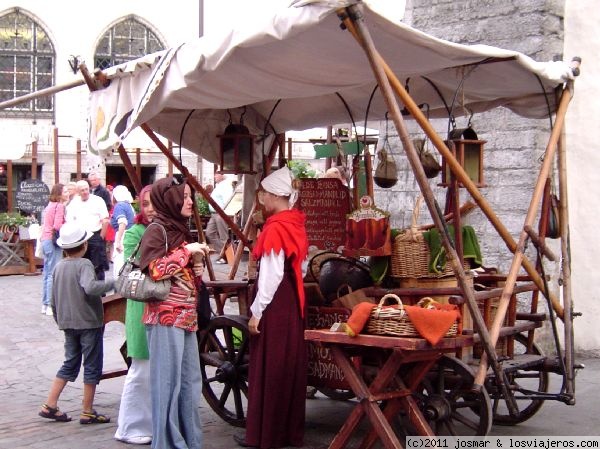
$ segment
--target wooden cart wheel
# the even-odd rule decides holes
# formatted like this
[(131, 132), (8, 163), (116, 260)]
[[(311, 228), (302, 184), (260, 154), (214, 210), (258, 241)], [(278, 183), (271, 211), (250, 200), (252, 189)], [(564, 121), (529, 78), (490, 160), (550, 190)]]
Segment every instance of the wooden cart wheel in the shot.
[(236, 427), (245, 427), (246, 419), (248, 386), (247, 382), (249, 355), (249, 346), (248, 317), (234, 315), (214, 316), (205, 330), (198, 332), (200, 362), (203, 395), (209, 405), (222, 419)]
[[(542, 350), (534, 343), (529, 353), (527, 353), (527, 335), (517, 334), (514, 340), (514, 363), (520, 365), (528, 364), (522, 369), (512, 370), (506, 369), (509, 385), (509, 389), (514, 392), (518, 409), (518, 416), (510, 416), (504, 400), (496, 387), (493, 377), (486, 378), (486, 387), (492, 399), (493, 423), (500, 425), (516, 425), (529, 419), (540, 409), (544, 402), (542, 399), (528, 399), (528, 393), (547, 393), (549, 386), (549, 373), (542, 370), (545, 357)], [(506, 361), (504, 367), (510, 366), (511, 361)]]
[[(491, 402), (487, 392), (484, 387), (478, 392), (472, 391), (474, 377), (470, 368), (460, 360), (453, 357), (443, 356), (426, 375), (414, 397), (436, 435), (479, 436), (486, 436), (490, 429), (492, 424)], [(400, 416), (401, 431), (407, 435), (415, 435), (406, 417)]]

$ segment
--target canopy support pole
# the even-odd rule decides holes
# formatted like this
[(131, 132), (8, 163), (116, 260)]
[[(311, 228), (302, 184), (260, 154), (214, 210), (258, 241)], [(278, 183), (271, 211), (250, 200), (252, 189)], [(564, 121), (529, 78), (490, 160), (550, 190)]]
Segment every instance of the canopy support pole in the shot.
[[(512, 236), (496, 215), (492, 208), (446, 145), (428, 121), (426, 117), (406, 91), (387, 63), (380, 57), (381, 63), (394, 91), (422, 129), (445, 160), (447, 164), (460, 183), (464, 186), (482, 211), (504, 241), (511, 252), (515, 252), (517, 245)], [(556, 297), (546, 290), (543, 280), (535, 268), (534, 264), (523, 256), (522, 263), (523, 267), (543, 294), (551, 300), (554, 309), (558, 316), (563, 319), (564, 311), (562, 306)], [(350, 31), (356, 36), (356, 32), (349, 27)]]
[[(368, 58), (401, 141), (432, 218), (439, 232), (450, 263), (457, 278), (458, 284), (464, 295), (480, 335), (481, 340), (488, 355), (499, 386), (503, 394), (507, 399), (507, 405), (511, 414), (516, 414), (517, 408), (513, 397), (508, 390), (506, 376), (496, 357), (496, 354), (486, 327), (477, 305), (473, 289), (468, 283), (464, 270), (460, 263), (459, 258), (451, 242), (448, 230), (443, 219), (443, 215), (435, 199), (417, 152), (409, 136), (398, 105), (393, 93), (390, 81), (383, 67), (383, 59), (376, 49), (369, 32), (362, 19), (362, 15), (357, 7), (353, 5), (340, 11), (343, 22), (363, 48)], [(482, 382), (474, 384), (473, 388), (480, 390), (483, 386)]]
[(564, 140), (564, 128), (563, 132), (559, 138), (558, 143), (558, 163), (559, 185), (559, 215), (561, 246), (562, 266), (561, 264), (562, 276), (562, 285), (563, 301), (565, 313), (564, 320), (564, 333), (566, 380), (566, 393), (571, 399), (570, 406), (575, 404), (574, 339), (573, 330), (573, 319), (574, 315), (573, 311), (571, 269), (570, 240), (570, 232), (568, 208), (567, 160), (566, 150)]
[[(556, 119), (545, 151), (542, 165), (535, 185), (523, 228), (521, 232), (511, 265), (499, 300), (496, 314), (490, 332), (494, 346), (498, 338), (515, 284), (517, 276), (523, 260), (526, 245), (529, 238), (526, 228), (532, 226), (535, 220), (546, 182), (549, 176), (556, 153), (558, 139), (563, 130), (564, 122), (568, 106), (572, 96), (572, 81), (562, 93), (556, 115)], [(474, 382), (483, 382), (487, 372), (487, 361), (484, 353), (482, 356)]]

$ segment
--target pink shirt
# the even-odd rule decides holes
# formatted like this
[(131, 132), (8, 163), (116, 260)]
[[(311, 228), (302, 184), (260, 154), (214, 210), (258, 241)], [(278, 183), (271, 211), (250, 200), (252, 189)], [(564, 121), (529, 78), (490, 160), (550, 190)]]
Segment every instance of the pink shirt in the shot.
[(44, 210), (43, 214), (42, 225), (41, 240), (51, 240), (53, 235), (54, 230), (59, 231), (61, 226), (65, 223), (65, 207), (63, 203), (57, 202), (49, 202), (49, 203)]

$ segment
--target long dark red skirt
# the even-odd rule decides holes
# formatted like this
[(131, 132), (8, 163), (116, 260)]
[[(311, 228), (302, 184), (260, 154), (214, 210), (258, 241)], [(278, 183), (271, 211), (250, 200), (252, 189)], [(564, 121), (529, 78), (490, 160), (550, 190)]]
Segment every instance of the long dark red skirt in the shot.
[(304, 434), (307, 368), (307, 349), (304, 337), (304, 323), (300, 313), (298, 300), (292, 270), (286, 270), (282, 281), (272, 301), (263, 313), (259, 326), (260, 334), (251, 338), (250, 351), (248, 405), (246, 433), (246, 444), (264, 449), (292, 446), (302, 447)]

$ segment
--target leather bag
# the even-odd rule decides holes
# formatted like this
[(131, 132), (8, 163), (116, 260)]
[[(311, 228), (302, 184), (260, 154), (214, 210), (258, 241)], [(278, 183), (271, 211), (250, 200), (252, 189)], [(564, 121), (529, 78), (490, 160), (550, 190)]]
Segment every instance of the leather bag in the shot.
[[(147, 302), (164, 300), (168, 296), (171, 285), (171, 279), (155, 281), (147, 274), (143, 272), (136, 263), (136, 256), (139, 250), (142, 241), (140, 241), (130, 256), (125, 262), (119, 273), (118, 277), (115, 283), (115, 288), (116, 292), (126, 298), (141, 302)], [(166, 231), (163, 226), (157, 223), (152, 223), (148, 226), (155, 224), (161, 227), (165, 241), (165, 256), (168, 251)]]

